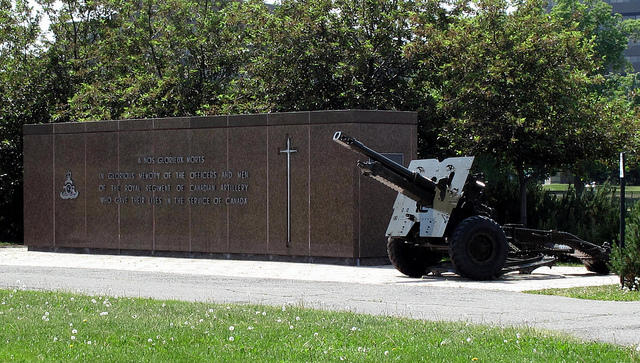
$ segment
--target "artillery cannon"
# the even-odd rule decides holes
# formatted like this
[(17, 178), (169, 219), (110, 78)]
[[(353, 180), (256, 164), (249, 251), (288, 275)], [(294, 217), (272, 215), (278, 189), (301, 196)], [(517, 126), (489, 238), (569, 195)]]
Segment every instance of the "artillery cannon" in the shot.
[(397, 270), (411, 277), (421, 277), (431, 272), (453, 271), (464, 277), (475, 280), (489, 280), (511, 271), (530, 273), (540, 266), (553, 266), (558, 255), (571, 255), (580, 259), (589, 271), (604, 274), (610, 273), (607, 264), (610, 252), (608, 242), (601, 246), (585, 241), (567, 232), (530, 229), (514, 224), (501, 226), (492, 218), (493, 210), (480, 202), (480, 197), (485, 186), (480, 176), (469, 174), (474, 157), (454, 157), (440, 161), (436, 159), (412, 160), (408, 169), (370, 148), (354, 138), (337, 131), (333, 137), (334, 141), (369, 158), (357, 163), (365, 176), (370, 177), (397, 191), (398, 195), (393, 207), (393, 213), (386, 232), (388, 239), (387, 249), (390, 260)]

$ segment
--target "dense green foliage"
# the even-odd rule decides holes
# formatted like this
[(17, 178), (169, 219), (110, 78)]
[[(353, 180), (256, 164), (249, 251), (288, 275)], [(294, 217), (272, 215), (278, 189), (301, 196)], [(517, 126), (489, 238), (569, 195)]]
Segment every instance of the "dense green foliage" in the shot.
[(40, 33), (38, 25), (39, 18), (32, 13), (27, 6), (27, 1), (16, 1), (15, 7), (11, 8), (11, 2), (7, 0), (0, 0), (0, 178), (0, 241), (21, 241), (22, 234), (22, 125), (29, 123), (50, 122), (50, 105), (55, 104), (57, 99), (61, 94), (57, 92), (55, 74), (48, 59), (36, 44)]
[(179, 302), (106, 296), (85, 296), (62, 293), (0, 290), (0, 360), (26, 362), (42, 360), (53, 362), (84, 361), (133, 362), (241, 362), (249, 361), (272, 362), (334, 362), (338, 361), (365, 362), (523, 362), (575, 361), (586, 362), (636, 362), (639, 354), (632, 348), (599, 343), (583, 343), (555, 333), (534, 330), (526, 327), (515, 328), (468, 324), (463, 322), (437, 322), (314, 310), (288, 304), (281, 307)]
[(629, 107), (613, 108), (611, 99), (600, 92), (594, 92), (603, 80), (595, 74), (606, 62), (595, 55), (600, 54), (592, 26), (575, 24), (586, 14), (574, 14), (569, 24), (562, 15), (566, 12), (552, 12), (550, 16), (539, 1), (522, 2), (513, 10), (508, 9), (511, 3), (500, 1), (479, 1), (475, 7), (463, 10), (472, 16), (458, 18), (443, 31), (430, 29), (424, 31), (433, 40), (419, 44), (411, 43), (411, 49), (421, 56), (430, 55), (431, 71), (421, 78), (437, 102), (436, 116), (441, 117), (445, 132), (457, 150), (476, 155), (489, 155), (496, 159), (501, 167), (514, 170), (518, 178), (520, 207), (520, 223), (527, 225), (526, 191), (528, 183), (560, 169), (612, 156), (632, 133), (634, 123), (626, 112)]
[[(571, 187), (563, 193), (550, 193), (543, 189), (540, 184), (530, 184), (527, 189), (527, 205), (530, 218), (528, 227), (540, 229), (564, 231), (574, 234), (580, 238), (599, 245), (608, 242), (613, 245), (619, 242), (619, 198), (614, 187), (607, 184), (594, 187), (587, 187), (581, 194)], [(493, 173), (488, 177), (493, 177), (488, 184), (484, 198), (486, 203), (496, 209), (496, 218), (501, 224), (510, 223), (518, 223), (517, 216), (518, 205), (514, 203), (519, 193), (518, 184), (505, 173)], [(481, 161), (480, 166), (491, 168), (495, 168), (495, 164), (485, 161)]]
[[(22, 172), (21, 131), (23, 124), (133, 118), (351, 108), (419, 111), (420, 157), (439, 157), (464, 154), (487, 155), (498, 161), (496, 167), (514, 172), (518, 177), (517, 211), (521, 222), (527, 222), (526, 189), (529, 182), (560, 169), (570, 169), (579, 176), (623, 150), (636, 150), (635, 116), (639, 87), (635, 74), (617, 74), (629, 70), (621, 53), (628, 37), (637, 34), (640, 22), (613, 15), (609, 6), (598, 0), (561, 0), (549, 13), (539, 0), (474, 0), (469, 2), (421, 0), (283, 0), (273, 9), (258, 0), (183, 0), (122, 2), (117, 0), (37, 0), (41, 10), (30, 9), (26, 0), (0, 0), (0, 240), (21, 239)], [(51, 31), (45, 34), (37, 27), (41, 18), (49, 21)]]
[(620, 277), (620, 282), (623, 287), (630, 290), (640, 291), (640, 203), (636, 203), (631, 210), (627, 218), (624, 248), (614, 247), (611, 257), (611, 270)]
[(532, 198), (531, 214), (535, 216), (534, 225), (542, 229), (552, 229), (570, 232), (583, 239), (600, 245), (605, 242), (613, 244), (618, 243), (620, 213), (619, 208), (619, 198), (612, 187), (606, 185), (594, 187), (588, 187), (581, 193), (577, 193), (575, 189), (571, 188), (563, 195), (559, 196), (555, 194), (545, 193), (538, 185), (531, 194)]

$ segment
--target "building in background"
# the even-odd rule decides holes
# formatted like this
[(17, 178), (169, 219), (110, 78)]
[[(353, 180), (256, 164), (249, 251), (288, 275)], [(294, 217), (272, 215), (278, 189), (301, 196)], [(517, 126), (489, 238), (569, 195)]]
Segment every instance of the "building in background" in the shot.
[[(603, 0), (612, 6), (613, 13), (618, 13), (622, 15), (624, 19), (640, 19), (640, 0)], [(636, 72), (640, 71), (640, 43), (630, 40), (628, 48), (624, 53), (627, 60), (631, 62)]]

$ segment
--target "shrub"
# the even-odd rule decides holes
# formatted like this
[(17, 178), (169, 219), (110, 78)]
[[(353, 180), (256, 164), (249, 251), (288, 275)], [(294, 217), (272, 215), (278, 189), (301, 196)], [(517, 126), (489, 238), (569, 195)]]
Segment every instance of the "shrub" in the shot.
[(638, 291), (640, 290), (640, 202), (638, 202), (632, 208), (627, 218), (626, 222), (625, 245), (623, 249), (618, 246), (614, 246), (610, 259), (610, 265), (611, 271), (620, 276), (620, 282), (623, 288)]
[[(600, 245), (605, 242), (613, 244), (617, 243), (619, 230), (619, 199), (615, 194), (615, 187), (604, 185), (585, 189), (583, 193), (577, 193), (574, 188), (569, 188), (566, 193), (558, 196), (544, 190), (540, 184), (530, 183), (527, 194), (528, 227), (538, 229), (563, 231), (571, 233), (587, 241)], [(484, 202), (491, 207), (496, 209), (496, 221), (501, 224), (519, 222), (519, 205), (517, 181), (513, 179), (503, 178), (488, 179), (488, 187), (484, 195)]]
[(595, 187), (587, 187), (582, 193), (578, 193), (571, 186), (563, 196), (556, 196), (544, 191), (539, 185), (535, 191), (530, 191), (529, 196), (530, 225), (534, 228), (564, 231), (574, 234), (580, 238), (599, 245), (605, 242), (616, 243), (618, 239), (619, 229), (619, 199), (615, 194), (615, 188), (609, 185), (604, 185)]

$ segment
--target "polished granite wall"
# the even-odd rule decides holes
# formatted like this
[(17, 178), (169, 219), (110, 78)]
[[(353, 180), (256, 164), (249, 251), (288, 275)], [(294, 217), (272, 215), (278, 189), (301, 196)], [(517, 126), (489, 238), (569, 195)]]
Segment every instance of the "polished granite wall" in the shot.
[(345, 110), (247, 115), (107, 121), (57, 124), (25, 125), (24, 130), (24, 151), (25, 243), (31, 250), (93, 252), (316, 261), (334, 261), (357, 264), (378, 263), (386, 258), (386, 239), (384, 235), (396, 193), (359, 173), (355, 160), (365, 158), (331, 141), (333, 134), (340, 131), (355, 137), (379, 152), (401, 154), (405, 165), (415, 156), (417, 147), (417, 115), (411, 112)]

